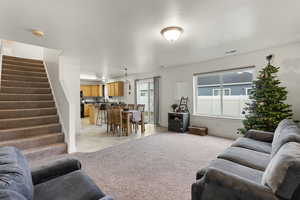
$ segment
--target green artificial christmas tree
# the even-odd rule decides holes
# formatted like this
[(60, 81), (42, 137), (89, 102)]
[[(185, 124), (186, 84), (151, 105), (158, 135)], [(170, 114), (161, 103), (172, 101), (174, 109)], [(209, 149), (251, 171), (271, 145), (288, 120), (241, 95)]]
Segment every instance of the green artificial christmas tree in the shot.
[(275, 67), (271, 65), (272, 54), (267, 57), (268, 64), (259, 73), (257, 80), (253, 81), (253, 84), (251, 92), (249, 96), (251, 103), (247, 103), (245, 110), (246, 115), (243, 121), (244, 128), (238, 130), (244, 134), (247, 130), (252, 129), (274, 132), (276, 128), (280, 121), (287, 118), (291, 118), (293, 114), (290, 105), (286, 104), (285, 101), (287, 98), (287, 92), (286, 88), (281, 86), (281, 83), (276, 74), (278, 73), (279, 67)]

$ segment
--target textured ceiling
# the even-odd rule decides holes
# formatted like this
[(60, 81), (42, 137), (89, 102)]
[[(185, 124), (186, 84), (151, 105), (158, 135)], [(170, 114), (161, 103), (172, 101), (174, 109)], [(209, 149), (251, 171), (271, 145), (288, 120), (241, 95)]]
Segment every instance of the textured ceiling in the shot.
[[(38, 0), (0, 0), (0, 38), (44, 46), (63, 50), (65, 55), (72, 57), (80, 58), (81, 68), (82, 73), (91, 72), (106, 76), (122, 74), (120, 66), (127, 66), (130, 73), (152, 72), (164, 65), (169, 67), (187, 63), (192, 63), (224, 56), (226, 51), (237, 48), (237, 54), (300, 40), (300, 0), (294, 0), (199, 0)], [(178, 41), (172, 44), (163, 39), (160, 34), (160, 29), (172, 25), (178, 25), (184, 28), (184, 33)], [(45, 38), (34, 38), (29, 31), (32, 27), (45, 31)]]

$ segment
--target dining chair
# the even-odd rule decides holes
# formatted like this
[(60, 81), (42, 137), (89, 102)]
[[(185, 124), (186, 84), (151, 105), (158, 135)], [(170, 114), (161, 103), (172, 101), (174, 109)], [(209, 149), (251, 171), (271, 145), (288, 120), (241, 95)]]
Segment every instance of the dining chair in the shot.
[(136, 110), (137, 106), (136, 108), (136, 104), (128, 104), (127, 106), (129, 110)]
[(128, 136), (132, 129), (131, 125), (130, 114), (131, 113), (126, 112), (122, 112), (121, 115), (122, 124), (121, 128), (122, 127), (121, 131), (126, 133), (124, 134), (127, 136)]
[(113, 121), (112, 110), (111, 108), (107, 108), (106, 111), (106, 115), (107, 115), (106, 119), (107, 129), (107, 133), (108, 133), (113, 130)]
[(145, 110), (145, 104), (138, 104), (137, 106), (137, 110), (141, 112), (144, 112)]
[(121, 109), (113, 108), (112, 110), (111, 108), (112, 116), (112, 122), (113, 134), (115, 134), (117, 130), (117, 133), (119, 133), (119, 136), (122, 136), (122, 118), (121, 113), (122, 115), (122, 111)]
[(140, 124), (141, 127), (141, 132), (144, 133), (145, 131), (145, 122), (144, 111), (140, 111), (141, 116), (141, 120), (137, 122), (135, 122), (135, 127), (136, 133)]

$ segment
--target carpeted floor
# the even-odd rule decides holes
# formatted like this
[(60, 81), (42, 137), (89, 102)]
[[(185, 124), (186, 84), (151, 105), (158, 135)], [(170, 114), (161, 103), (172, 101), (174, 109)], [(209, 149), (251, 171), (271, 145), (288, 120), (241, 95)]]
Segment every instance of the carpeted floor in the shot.
[[(79, 153), (67, 155), (69, 157), (74, 157), (80, 160), (83, 165), (83, 169), (99, 186), (105, 193), (111, 195), (117, 200), (152, 200), (156, 199), (165, 200), (190, 200), (190, 189), (191, 185), (195, 180), (196, 171), (204, 167), (221, 152), (233, 142), (230, 140), (208, 136), (204, 137), (186, 134), (163, 133), (139, 139), (113, 147), (110, 147), (100, 151), (91, 153)], [(33, 165), (38, 165), (46, 161), (40, 161), (36, 163), (30, 163)]]

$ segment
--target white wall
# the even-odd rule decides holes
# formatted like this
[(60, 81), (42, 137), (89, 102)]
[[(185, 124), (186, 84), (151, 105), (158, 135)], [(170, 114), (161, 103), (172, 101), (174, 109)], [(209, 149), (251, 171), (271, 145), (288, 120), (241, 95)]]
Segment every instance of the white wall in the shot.
[(59, 114), (61, 123), (63, 127), (63, 131), (65, 135), (65, 140), (68, 145), (68, 152), (70, 153), (76, 151), (75, 141), (76, 129), (79, 128), (78, 124), (80, 119), (79, 112), (79, 94), (76, 96), (79, 90), (79, 71), (80, 73), (79, 65), (72, 65), (62, 56), (60, 56), (61, 51), (50, 49), (44, 48), (44, 59), (45, 65), (54, 96), (56, 104)]
[(64, 81), (66, 89), (70, 95), (71, 101), (73, 105), (72, 109), (74, 110), (75, 118), (74, 122), (75, 124), (75, 130), (76, 134), (80, 134), (80, 126), (81, 122), (80, 117), (80, 61), (79, 59), (69, 58), (63, 55), (61, 56), (60, 57), (61, 79)]
[[(300, 119), (300, 104), (299, 100), (300, 92), (299, 86), (300, 84), (300, 43), (290, 44), (290, 45), (253, 52), (246, 54), (233, 56), (229, 56), (222, 58), (194, 64), (180, 65), (182, 66), (171, 68), (173, 67), (167, 68), (160, 72), (162, 77), (161, 88), (162, 101), (161, 102), (161, 124), (167, 127), (167, 114), (170, 110), (170, 106), (174, 101), (174, 96), (176, 95), (175, 86), (177, 82), (187, 82), (189, 86), (189, 92), (190, 105), (192, 105), (193, 95), (193, 73), (210, 72), (210, 71), (227, 69), (244, 66), (256, 66), (256, 72), (266, 65), (265, 57), (270, 54), (274, 54), (275, 55), (273, 64), (280, 67), (279, 77), (282, 82), (282, 85), (286, 86), (289, 93), (287, 103), (291, 104), (295, 115), (294, 119)], [(224, 137), (233, 138), (237, 137), (236, 133), (238, 128), (242, 127), (242, 120), (234, 119), (215, 118), (200, 116), (191, 116), (191, 124), (207, 126), (209, 129), (209, 134)]]
[(39, 60), (43, 60), (43, 47), (32, 45), (27, 44), (13, 41), (5, 40), (3, 40), (3, 47), (4, 55), (6, 55), (24, 58), (35, 59)]
[[(134, 103), (134, 79), (144, 78), (148, 78), (159, 75), (161, 76), (160, 89), (160, 123), (163, 127), (168, 125), (167, 118), (168, 112), (171, 111), (170, 105), (174, 103), (179, 103), (177, 99), (177, 83), (185, 83), (187, 86), (187, 94), (189, 98), (190, 112), (193, 113), (193, 74), (196, 73), (206, 72), (236, 68), (243, 66), (256, 66), (255, 75), (260, 69), (266, 65), (266, 61), (265, 57), (270, 54), (275, 54), (273, 64), (280, 67), (279, 76), (283, 86), (286, 86), (289, 93), (287, 103), (291, 104), (294, 112), (294, 119), (300, 119), (300, 103), (299, 101), (300, 91), (299, 87), (300, 83), (300, 42), (288, 45), (262, 50), (240, 55), (234, 55), (199, 63), (189, 64), (185, 64), (175, 67), (167, 67), (155, 73), (148, 74), (132, 75), (128, 77), (132, 84), (133, 93), (130, 96), (126, 91), (123, 100), (127, 103)], [(197, 116), (191, 115), (191, 124), (194, 125), (207, 126), (209, 130), (209, 134), (229, 138), (237, 138), (237, 129), (243, 127), (241, 119), (207, 117), (205, 116)]]

